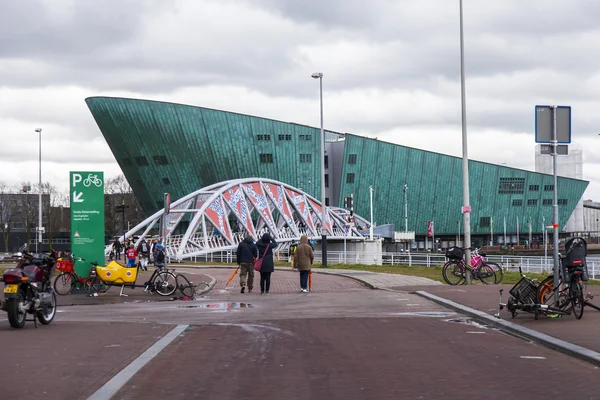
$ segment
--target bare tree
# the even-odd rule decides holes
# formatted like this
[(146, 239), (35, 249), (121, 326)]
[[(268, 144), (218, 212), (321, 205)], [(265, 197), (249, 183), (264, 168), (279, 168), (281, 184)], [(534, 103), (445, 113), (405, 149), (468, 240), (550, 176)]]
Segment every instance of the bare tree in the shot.
[[(144, 215), (140, 204), (137, 198), (133, 192), (125, 176), (122, 174), (115, 177), (106, 179), (104, 184), (105, 196), (105, 231), (108, 236), (112, 237), (120, 235), (128, 228), (127, 223), (137, 223), (144, 219)], [(125, 206), (124, 212), (120, 207)]]
[(52, 247), (53, 234), (63, 230), (63, 214), (61, 211), (61, 207), (68, 203), (69, 199), (68, 194), (60, 192), (56, 187), (48, 182), (44, 182), (42, 185), (43, 201), (42, 200), (43, 216), (45, 217), (47, 237), (48, 239), (49, 248)]
[(4, 182), (0, 181), (0, 228), (3, 232), (4, 246), (6, 252), (8, 252), (8, 242), (10, 233), (18, 219), (19, 213), (17, 198), (19, 196), (15, 196), (15, 189), (9, 186)]

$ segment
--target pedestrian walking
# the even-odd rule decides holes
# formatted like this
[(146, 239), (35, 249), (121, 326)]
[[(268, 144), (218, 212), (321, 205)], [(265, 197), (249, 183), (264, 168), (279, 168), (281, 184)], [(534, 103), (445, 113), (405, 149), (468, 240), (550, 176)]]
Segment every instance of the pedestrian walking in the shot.
[(252, 292), (254, 279), (254, 270), (253, 265), (255, 260), (258, 256), (258, 252), (257, 247), (251, 235), (247, 234), (243, 241), (239, 243), (236, 253), (236, 260), (241, 272), (239, 276), (240, 279), (241, 293), (244, 293), (247, 286), (248, 293)]
[(139, 255), (139, 260), (140, 270), (148, 271), (148, 266), (150, 250), (150, 244), (146, 241), (142, 239), (138, 245), (137, 249), (136, 249)]
[(271, 237), (269, 233), (266, 233), (255, 243), (258, 250), (258, 258), (263, 258), (262, 265), (260, 272), (260, 282), (261, 294), (269, 295), (270, 293), (271, 275), (274, 269), (273, 251), (277, 245), (277, 242)]
[(298, 244), (295, 240), (293, 240), (290, 245), (289, 250), (291, 264), (293, 271), (296, 271), (297, 269), (295, 263), (295, 255)]
[(129, 244), (129, 248), (126, 250), (126, 254), (125, 255), (127, 258), (127, 267), (133, 267), (135, 266), (138, 253), (134, 247), (133, 244)]
[(306, 235), (302, 235), (300, 239), (300, 244), (297, 246), (295, 258), (296, 260), (296, 267), (300, 272), (300, 287), (302, 293), (306, 293), (309, 291), (308, 286), (308, 280), (311, 269), (314, 259), (314, 253), (312, 248), (309, 244), (308, 239)]
[(120, 260), (121, 258), (122, 245), (120, 241), (120, 240), (116, 239), (114, 243), (114, 247), (116, 256), (116, 260)]

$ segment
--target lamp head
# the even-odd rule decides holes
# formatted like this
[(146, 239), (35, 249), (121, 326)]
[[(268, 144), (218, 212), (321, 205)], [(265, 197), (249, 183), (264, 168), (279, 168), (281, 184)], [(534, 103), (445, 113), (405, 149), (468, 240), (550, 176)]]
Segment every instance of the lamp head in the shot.
[(315, 79), (319, 79), (323, 77), (323, 73), (318, 72), (311, 74), (311, 77)]
[(42, 129), (41, 128), (37, 128), (36, 130), (35, 128), (35, 132), (40, 133), (42, 132)]

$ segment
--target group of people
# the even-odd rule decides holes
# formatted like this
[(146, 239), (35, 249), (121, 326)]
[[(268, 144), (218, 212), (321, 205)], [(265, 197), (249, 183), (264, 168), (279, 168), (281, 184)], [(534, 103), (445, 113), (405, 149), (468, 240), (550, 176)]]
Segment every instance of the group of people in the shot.
[[(238, 246), (236, 253), (236, 257), (240, 270), (240, 281), (241, 293), (249, 293), (253, 291), (255, 265), (260, 259), (260, 295), (270, 295), (271, 276), (274, 271), (274, 266), (273, 251), (277, 246), (275, 239), (271, 237), (269, 233), (264, 233), (260, 239), (255, 243), (251, 235), (247, 235), (244, 239)], [(302, 235), (299, 243), (295, 246), (292, 258), (292, 269), (300, 271), (300, 291), (303, 293), (309, 293), (308, 280), (310, 272), (314, 259), (314, 253), (306, 235)]]
[(160, 268), (164, 267), (165, 259), (165, 250), (163, 245), (156, 239), (152, 240), (140, 240), (136, 248), (134, 242), (130, 240), (126, 240), (123, 244), (118, 240), (114, 240), (109, 259), (112, 260), (116, 254), (116, 260), (120, 260), (121, 251), (124, 249), (124, 257), (127, 261), (127, 267), (133, 267), (138, 266), (142, 270), (148, 271), (148, 263), (153, 263), (156, 267)]

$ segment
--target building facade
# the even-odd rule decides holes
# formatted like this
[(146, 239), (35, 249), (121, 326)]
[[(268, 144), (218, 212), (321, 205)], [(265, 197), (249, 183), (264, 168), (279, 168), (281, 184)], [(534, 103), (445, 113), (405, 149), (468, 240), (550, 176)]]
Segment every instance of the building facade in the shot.
[[(193, 106), (144, 100), (104, 97), (86, 98), (87, 105), (146, 214), (150, 214), (163, 206), (163, 194), (168, 191), (175, 200), (198, 189), (224, 180), (255, 177), (275, 179), (299, 188), (317, 198), (321, 198), (320, 130), (314, 127)], [(404, 184), (408, 186), (408, 229), (425, 236), (429, 220), (434, 222), (436, 235), (456, 236), (462, 216), (462, 162), (460, 158), (389, 143), (356, 135), (327, 131), (325, 168), (326, 203), (342, 207), (344, 196), (354, 195), (354, 211), (363, 217), (370, 214), (369, 185), (374, 188), (373, 211), (375, 224), (394, 223), (397, 231), (404, 227)], [(542, 221), (551, 222), (552, 216), (553, 176), (470, 160), (470, 201), (472, 208), (472, 234), (483, 237), (500, 235), (504, 219), (508, 222), (510, 233), (528, 233), (530, 222), (534, 232), (542, 232)], [(588, 185), (585, 180), (561, 177), (558, 184), (559, 200), (559, 221), (567, 221)]]

